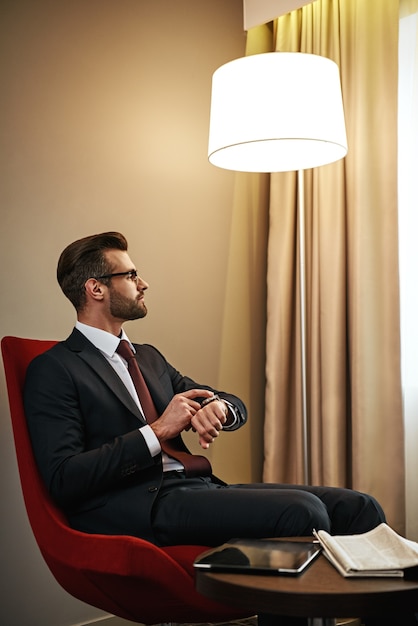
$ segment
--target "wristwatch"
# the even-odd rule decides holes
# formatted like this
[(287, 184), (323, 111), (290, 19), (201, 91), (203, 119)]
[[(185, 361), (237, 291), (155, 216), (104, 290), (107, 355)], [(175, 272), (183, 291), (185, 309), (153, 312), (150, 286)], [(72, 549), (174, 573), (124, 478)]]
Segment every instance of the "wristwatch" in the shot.
[(203, 407), (210, 403), (214, 401), (224, 401), (216, 394), (214, 394), (214, 395), (208, 398), (205, 398), (201, 403), (201, 407)]
[(219, 397), (219, 395), (215, 394), (214, 395), (210, 397), (203, 400), (201, 404), (201, 407), (203, 407), (214, 401), (218, 401), (222, 402), (225, 407), (226, 411), (225, 416), (227, 418), (232, 408), (232, 414), (235, 422), (236, 417), (235, 412), (231, 404), (227, 401)]

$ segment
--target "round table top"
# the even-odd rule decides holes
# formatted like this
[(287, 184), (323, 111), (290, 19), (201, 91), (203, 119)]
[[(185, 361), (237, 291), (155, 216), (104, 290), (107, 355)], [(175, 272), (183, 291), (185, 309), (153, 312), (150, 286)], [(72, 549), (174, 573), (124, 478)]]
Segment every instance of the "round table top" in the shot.
[(196, 587), (199, 592), (214, 600), (258, 613), (265, 613), (298, 617), (363, 617), (399, 615), (418, 611), (418, 580), (414, 581), (401, 578), (344, 578), (329, 562), (324, 555), (320, 555), (305, 572), (298, 576), (271, 576), (230, 573), (217, 573), (201, 570), (196, 570)]

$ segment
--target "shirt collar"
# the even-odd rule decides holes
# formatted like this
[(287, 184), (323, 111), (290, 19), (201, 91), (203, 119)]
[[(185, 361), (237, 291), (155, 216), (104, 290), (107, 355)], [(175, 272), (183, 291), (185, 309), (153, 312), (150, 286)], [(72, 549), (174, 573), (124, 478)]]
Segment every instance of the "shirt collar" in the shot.
[(95, 347), (108, 356), (111, 357), (115, 354), (116, 348), (118, 347), (120, 340), (124, 339), (129, 343), (134, 353), (136, 352), (134, 347), (123, 329), (120, 338), (106, 331), (85, 324), (77, 321), (75, 326)]

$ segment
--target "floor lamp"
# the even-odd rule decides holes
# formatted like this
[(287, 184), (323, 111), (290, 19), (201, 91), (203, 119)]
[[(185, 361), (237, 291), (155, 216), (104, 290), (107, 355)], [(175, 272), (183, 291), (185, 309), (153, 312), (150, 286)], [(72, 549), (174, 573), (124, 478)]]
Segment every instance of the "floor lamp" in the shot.
[(334, 162), (344, 157), (348, 151), (340, 80), (338, 66), (330, 59), (313, 54), (273, 52), (236, 59), (218, 68), (213, 75), (210, 120), (208, 156), (211, 163), (221, 168), (245, 172), (273, 172), (298, 171), (298, 200), (300, 267), (300, 307), (301, 333), (303, 464), (304, 482), (309, 485), (309, 424), (306, 374), (307, 370), (306, 355), (305, 241), (304, 170)]

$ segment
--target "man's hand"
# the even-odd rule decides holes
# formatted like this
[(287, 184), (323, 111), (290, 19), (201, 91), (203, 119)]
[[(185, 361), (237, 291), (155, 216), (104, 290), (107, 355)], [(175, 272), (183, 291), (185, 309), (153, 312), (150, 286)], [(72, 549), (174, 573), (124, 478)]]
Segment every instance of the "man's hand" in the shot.
[(208, 449), (210, 445), (219, 434), (222, 429), (227, 419), (228, 413), (228, 409), (225, 403), (221, 400), (214, 400), (196, 411), (191, 420), (192, 428), (199, 434), (199, 443), (202, 448)]
[(188, 391), (174, 396), (159, 419), (152, 423), (150, 425), (160, 442), (176, 437), (181, 432), (188, 429), (193, 425), (192, 420), (196, 413), (201, 410), (201, 405), (193, 398), (209, 398), (213, 396), (213, 392), (203, 389), (193, 389)]

